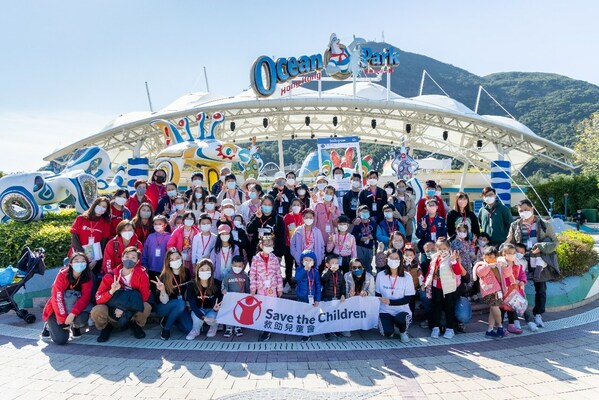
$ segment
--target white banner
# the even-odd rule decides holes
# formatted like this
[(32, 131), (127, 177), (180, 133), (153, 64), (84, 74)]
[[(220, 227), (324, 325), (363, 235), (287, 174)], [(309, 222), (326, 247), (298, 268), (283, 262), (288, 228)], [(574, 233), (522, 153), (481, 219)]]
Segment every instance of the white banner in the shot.
[(325, 333), (358, 330), (368, 330), (378, 326), (379, 308), (380, 303), (378, 298), (370, 296), (362, 297), (352, 297), (343, 302), (336, 300), (319, 303), (318, 308), (307, 303), (272, 297), (229, 292), (224, 296), (217, 318), (218, 323), (277, 333), (292, 335), (308, 336)]

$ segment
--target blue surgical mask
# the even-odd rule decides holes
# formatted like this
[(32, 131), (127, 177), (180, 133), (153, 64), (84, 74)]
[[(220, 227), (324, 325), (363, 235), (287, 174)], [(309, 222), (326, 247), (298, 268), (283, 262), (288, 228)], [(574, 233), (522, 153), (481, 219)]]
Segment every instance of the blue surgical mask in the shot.
[(326, 193), (323, 197), (325, 201), (329, 202), (332, 201), (333, 197), (333, 195), (327, 194)]
[(80, 273), (84, 271), (87, 267), (87, 263), (83, 262), (79, 262), (77, 263), (73, 263), (72, 266), (73, 270), (78, 273)]
[(262, 205), (261, 208), (262, 212), (268, 214), (270, 214), (272, 211), (273, 207), (269, 205)]
[(362, 270), (364, 269), (357, 269), (353, 271), (353, 274), (357, 277), (361, 277), (364, 271)]
[(131, 269), (132, 268), (136, 265), (136, 261), (130, 259), (126, 259), (124, 260), (123, 261), (123, 267), (127, 269)]
[(520, 253), (516, 253), (516, 257), (519, 261), (520, 260), (524, 258), (524, 254)]
[(384, 216), (386, 219), (390, 219), (393, 218), (393, 212), (384, 212)]
[(257, 198), (258, 196), (259, 195), (255, 192), (249, 192), (249, 198), (252, 199), (252, 200)]
[(436, 190), (434, 189), (427, 189), (426, 194), (430, 197), (435, 196), (435, 194)]
[(370, 214), (366, 212), (367, 213), (360, 213), (360, 218), (363, 219), (368, 219), (370, 218)]

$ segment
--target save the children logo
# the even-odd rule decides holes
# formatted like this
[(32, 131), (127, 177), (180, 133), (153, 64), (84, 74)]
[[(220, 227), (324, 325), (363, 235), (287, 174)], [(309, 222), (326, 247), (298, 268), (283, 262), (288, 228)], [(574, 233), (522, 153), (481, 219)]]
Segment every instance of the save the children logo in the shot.
[(233, 310), (233, 316), (235, 320), (239, 323), (243, 325), (253, 325), (255, 321), (259, 318), (262, 312), (262, 302), (253, 296), (246, 296), (237, 302)]

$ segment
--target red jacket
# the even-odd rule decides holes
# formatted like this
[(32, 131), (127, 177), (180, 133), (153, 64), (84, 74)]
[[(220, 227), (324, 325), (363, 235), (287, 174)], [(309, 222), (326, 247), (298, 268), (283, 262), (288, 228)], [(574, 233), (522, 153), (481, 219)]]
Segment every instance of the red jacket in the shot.
[(164, 184), (158, 184), (155, 182), (151, 182), (148, 186), (146, 193), (146, 196), (152, 205), (154, 212), (158, 205), (159, 200), (166, 194), (166, 188)]
[[(130, 289), (139, 291), (144, 302), (148, 301), (150, 294), (149, 278), (145, 268), (141, 266), (140, 261), (135, 267), (134, 266), (130, 283)], [(112, 284), (114, 281), (114, 276), (118, 276), (122, 269), (122, 265), (120, 265), (115, 269), (113, 270), (113, 274), (107, 274), (103, 277), (95, 297), (97, 304), (104, 304), (108, 302), (112, 296), (109, 292)], [(120, 282), (122, 288), (125, 288), (124, 280), (121, 276)]]
[(130, 196), (125, 205), (129, 210), (131, 214), (131, 218), (133, 218), (137, 213), (139, 207), (142, 203), (147, 202), (151, 204), (149, 199), (145, 194), (143, 197), (141, 203), (137, 198), (137, 194), (132, 194), (134, 195)]
[(143, 251), (143, 247), (142, 243), (138, 240), (137, 236), (134, 234), (131, 239), (128, 246), (124, 246), (122, 237), (119, 234), (107, 242), (104, 253), (102, 268), (102, 274), (112, 273), (112, 270), (121, 264), (122, 254), (125, 248), (131, 246), (135, 246), (141, 251)]
[(301, 225), (303, 225), (303, 216), (301, 213), (297, 214), (290, 212), (284, 216), (283, 220), (286, 227), (286, 244), (289, 248), (291, 238), (296, 229)]
[[(417, 208), (416, 221), (420, 221), (422, 217), (427, 214), (425, 203), (429, 198), (425, 196), (418, 201)], [(437, 213), (441, 218), (446, 219), (446, 211), (444, 203), (440, 196), (434, 196), (437, 201), (438, 208)]]
[[(43, 321), (47, 321), (52, 314), (56, 315), (57, 324), (63, 324), (69, 313), (66, 310), (64, 300), (65, 290), (74, 289), (77, 287), (70, 285), (68, 278), (69, 267), (64, 267), (58, 272), (51, 290), (51, 296), (44, 308), (42, 316)], [(75, 303), (71, 311), (74, 315), (78, 315), (87, 307), (90, 302), (92, 293), (92, 278), (80, 285), (81, 296)]]

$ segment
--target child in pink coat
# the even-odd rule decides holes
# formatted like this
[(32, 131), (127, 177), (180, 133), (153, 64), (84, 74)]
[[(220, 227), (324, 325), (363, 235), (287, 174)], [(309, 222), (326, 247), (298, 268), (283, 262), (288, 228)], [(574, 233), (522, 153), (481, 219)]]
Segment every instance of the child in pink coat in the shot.
[(483, 251), (483, 261), (478, 262), (473, 269), (473, 280), (480, 279), (480, 293), (484, 302), (490, 306), (487, 331), (485, 336), (496, 338), (504, 337), (506, 333), (503, 329), (502, 325), (501, 312), (500, 308), (503, 303), (503, 292), (501, 282), (501, 271), (498, 267), (497, 262), (498, 250), (492, 246), (486, 246)]
[[(525, 269), (522, 264), (518, 262), (516, 254), (517, 254), (516, 247), (510, 243), (504, 243), (501, 248), (502, 257), (498, 257), (498, 263), (504, 263), (509, 272), (504, 275), (504, 299), (515, 289), (524, 297), (526, 297), (524, 290), (527, 280)], [(506, 312), (508, 317), (508, 332), (516, 334), (521, 334), (522, 330), (515, 311), (509, 306), (504, 304), (502, 308), (502, 321)], [(532, 321), (531, 313), (527, 310), (524, 314), (526, 322)], [(534, 327), (536, 327), (533, 322)]]
[[(274, 297), (281, 297), (283, 293), (283, 280), (280, 263), (277, 257), (272, 253), (274, 249), (274, 237), (271, 235), (265, 235), (260, 239), (259, 246), (261, 250), (258, 254), (253, 257), (250, 267), (249, 275), (250, 279), (250, 294), (255, 295), (260, 295)], [(266, 341), (270, 340), (271, 336), (270, 332), (263, 332), (259, 339), (261, 341)]]

